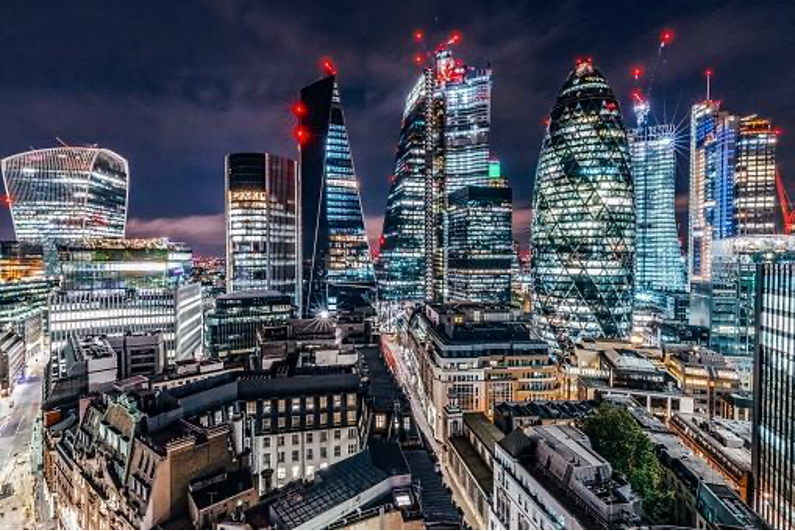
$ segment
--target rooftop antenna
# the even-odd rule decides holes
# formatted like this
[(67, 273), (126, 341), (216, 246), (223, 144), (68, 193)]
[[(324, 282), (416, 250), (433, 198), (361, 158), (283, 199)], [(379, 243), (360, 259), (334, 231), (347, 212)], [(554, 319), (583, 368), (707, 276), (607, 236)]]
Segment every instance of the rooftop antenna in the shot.
[(709, 68), (705, 71), (706, 83), (706, 101), (710, 101), (711, 78), (714, 72), (711, 68)]
[(55, 138), (56, 140), (61, 146), (66, 147), (71, 147), (59, 137), (57, 135)]

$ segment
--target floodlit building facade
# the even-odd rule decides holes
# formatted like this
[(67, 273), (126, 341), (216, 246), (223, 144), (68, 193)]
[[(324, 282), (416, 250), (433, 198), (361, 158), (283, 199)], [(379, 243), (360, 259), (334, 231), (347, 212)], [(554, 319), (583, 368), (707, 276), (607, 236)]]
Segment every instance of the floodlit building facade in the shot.
[(777, 138), (770, 121), (755, 115), (740, 118), (736, 148), (736, 164), (734, 178), (736, 192), (734, 214), (737, 235), (756, 235), (776, 233), (776, 221), (778, 216), (776, 200), (776, 152)]
[(107, 149), (92, 147), (60, 147), (30, 151), (5, 158), (1, 163), (4, 182), (8, 197), (16, 239), (20, 241), (55, 241), (85, 238), (123, 238), (125, 233), (129, 179), (129, 165), (123, 157)]

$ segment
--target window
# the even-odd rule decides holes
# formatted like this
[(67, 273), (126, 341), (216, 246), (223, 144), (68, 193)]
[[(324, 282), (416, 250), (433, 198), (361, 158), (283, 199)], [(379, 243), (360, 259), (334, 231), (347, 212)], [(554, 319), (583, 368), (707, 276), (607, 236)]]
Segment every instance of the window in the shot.
[(305, 417), (305, 423), (307, 427), (311, 427), (314, 426), (314, 415), (310, 414)]
[(349, 444), (348, 447), (348, 455), (352, 455), (356, 453), (357, 452), (357, 448), (356, 444)]
[(279, 416), (278, 423), (279, 428), (281, 429), (285, 428), (286, 424), (286, 421), (284, 416)]
[(305, 407), (307, 412), (311, 412), (314, 411), (314, 404), (315, 400), (314, 397), (307, 397), (305, 401)]
[(283, 446), (285, 443), (285, 438), (283, 435), (279, 435), (277, 441), (279, 446)]
[(305, 441), (308, 445), (309, 444), (313, 443), (313, 434), (312, 432), (308, 432), (305, 436)]
[(335, 430), (334, 431), (334, 440), (340, 440), (341, 438), (341, 430), (337, 429)]
[(267, 400), (263, 402), (263, 414), (268, 415), (271, 413), (271, 400)]
[(324, 446), (320, 448), (320, 457), (323, 459), (327, 458), (327, 447)]
[(337, 426), (341, 424), (341, 412), (337, 411), (333, 413), (334, 417), (334, 425)]
[(277, 478), (281, 480), (281, 479), (285, 479), (286, 475), (286, 471), (284, 467), (278, 467), (277, 472)]
[(300, 459), (299, 451), (297, 450), (293, 450), (291, 456), (292, 463), (293, 462), (298, 462)]
[(323, 426), (327, 425), (328, 421), (328, 417), (327, 413), (321, 413), (320, 418), (320, 424)]
[(256, 414), (256, 402), (254, 401), (248, 401), (247, 404), (247, 413), (248, 415), (252, 415)]
[(299, 434), (292, 434), (292, 443), (293, 445), (297, 445), (300, 444), (300, 438)]
[(384, 429), (386, 426), (386, 415), (381, 413), (380, 413), (376, 415), (376, 429)]
[(263, 445), (265, 448), (269, 448), (271, 445), (271, 440), (270, 436), (265, 436), (263, 439)]
[(267, 469), (271, 467), (271, 455), (268, 453), (264, 453), (263, 456), (262, 460), (263, 468)]
[(325, 396), (321, 396), (319, 399), (319, 405), (320, 409), (326, 409), (327, 405), (327, 397)]
[(354, 410), (349, 410), (347, 413), (347, 420), (349, 424), (354, 424), (356, 421), (356, 411)]
[(341, 457), (341, 446), (337, 445), (338, 446), (334, 446), (334, 457)]
[(341, 407), (341, 397), (340, 395), (336, 395), (333, 397), (334, 403), (334, 409), (340, 409)]
[(277, 456), (278, 460), (278, 463), (285, 463), (285, 452), (283, 452), (279, 451)]
[(293, 415), (291, 419), (291, 426), (294, 427), (299, 427), (301, 423), (301, 417), (298, 415)]
[(278, 409), (280, 413), (283, 413), (285, 410), (285, 401), (284, 399), (280, 399), (279, 401), (278, 399)]
[(306, 459), (309, 460), (313, 460), (314, 456), (312, 447), (306, 450)]
[(347, 395), (347, 403), (350, 409), (356, 406), (357, 399), (356, 394), (351, 393)]
[(271, 421), (270, 417), (266, 417), (262, 418), (262, 429), (265, 430), (269, 430), (271, 427)]
[(320, 442), (322, 443), (326, 443), (328, 439), (328, 435), (326, 430), (322, 430), (320, 433)]
[(301, 402), (299, 398), (293, 398), (292, 401), (292, 412), (296, 412), (300, 411), (300, 402)]
[(349, 428), (348, 431), (348, 439), (355, 440), (357, 437), (357, 430), (354, 428)]

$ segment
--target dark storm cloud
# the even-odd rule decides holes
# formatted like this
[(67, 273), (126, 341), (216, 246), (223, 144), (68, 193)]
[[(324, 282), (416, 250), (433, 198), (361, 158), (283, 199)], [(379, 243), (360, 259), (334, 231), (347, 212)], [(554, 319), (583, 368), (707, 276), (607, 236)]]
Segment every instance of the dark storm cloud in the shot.
[[(201, 252), (222, 252), (223, 155), (234, 150), (265, 150), (294, 155), (289, 108), (299, 87), (319, 75), (317, 59), (327, 54), (337, 63), (356, 165), (362, 180), (363, 201), (371, 235), (376, 237), (385, 205), (403, 101), (418, 72), (410, 60), (416, 49), (410, 33), (423, 27), (433, 44), (454, 29), (463, 31), (462, 56), (473, 65), (490, 63), (494, 69), (493, 144), (516, 191), (515, 235), (526, 246), (532, 183), (545, 117), (576, 56), (593, 56), (623, 101), (630, 90), (629, 66), (643, 62), (649, 71), (662, 27), (672, 27), (677, 33), (655, 87), (654, 111), (684, 119), (692, 102), (703, 95), (702, 71), (708, 66), (716, 68), (714, 94), (736, 113), (762, 113), (795, 135), (795, 110), (791, 105), (794, 10), (787, 3), (661, 2), (447, 2), (273, 2), (215, 1), (173, 2), (145, 1), (5, 2), (0, 8), (0, 19), (4, 21), (0, 50), (4, 76), (0, 89), (0, 156), (30, 148), (51, 146), (56, 136), (74, 144), (99, 143), (129, 158), (132, 175), (129, 230), (132, 236), (166, 235), (185, 240)], [(794, 141), (785, 133), (779, 150), (783, 174), (795, 174)], [(678, 208), (686, 188), (686, 160), (680, 167)], [(11, 237), (10, 220), (2, 213), (0, 237)]]

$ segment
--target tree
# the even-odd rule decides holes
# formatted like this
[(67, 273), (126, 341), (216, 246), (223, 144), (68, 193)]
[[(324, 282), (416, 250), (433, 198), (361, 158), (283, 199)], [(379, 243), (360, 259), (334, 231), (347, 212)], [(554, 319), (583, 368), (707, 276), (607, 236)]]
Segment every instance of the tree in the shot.
[(673, 491), (663, 485), (663, 476), (662, 467), (651, 442), (626, 409), (607, 403), (602, 403), (594, 414), (583, 421), (583, 429), (588, 436), (594, 449), (612, 465), (613, 469), (624, 476), (641, 499), (644, 513), (649, 520), (656, 523), (670, 522), (673, 505)]

